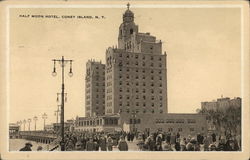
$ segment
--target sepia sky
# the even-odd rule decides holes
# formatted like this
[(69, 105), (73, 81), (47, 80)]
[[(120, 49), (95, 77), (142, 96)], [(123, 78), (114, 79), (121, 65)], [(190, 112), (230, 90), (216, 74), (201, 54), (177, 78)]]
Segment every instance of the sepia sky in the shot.
[[(85, 65), (88, 59), (95, 59), (99, 61), (105, 62), (105, 50), (110, 46), (117, 45), (118, 31), (119, 26), (122, 22), (122, 15), (126, 9), (125, 4), (123, 8), (81, 8), (27, 9), (10, 9), (10, 105), (9, 109), (10, 117), (10, 122), (13, 122), (38, 116), (37, 127), (40, 130), (43, 126), (42, 115), (45, 111), (48, 115), (47, 123), (55, 122), (56, 118), (53, 113), (57, 108), (56, 93), (61, 91), (61, 68), (57, 65), (58, 76), (52, 77), (53, 64), (51, 60), (63, 56), (67, 59), (73, 59), (73, 69), (74, 75), (71, 79), (66, 75), (65, 85), (68, 96), (65, 106), (65, 119), (70, 119), (76, 116), (84, 116), (85, 80)], [(222, 96), (232, 98), (237, 97), (241, 97), (240, 82), (240, 9), (234, 8), (159, 8), (155, 9), (139, 8), (133, 8), (133, 5), (131, 9), (135, 15), (135, 22), (139, 27), (139, 32), (149, 32), (158, 38), (163, 41), (163, 51), (167, 51), (168, 101), (168, 110), (172, 113), (194, 113), (202, 101), (212, 101)], [(64, 15), (85, 16), (105, 16), (105, 19), (97, 19), (29, 18), (19, 17), (19, 15), (56, 15), (60, 16)], [(66, 74), (69, 70), (68, 64), (65, 69)], [(33, 122), (30, 129), (34, 128)]]

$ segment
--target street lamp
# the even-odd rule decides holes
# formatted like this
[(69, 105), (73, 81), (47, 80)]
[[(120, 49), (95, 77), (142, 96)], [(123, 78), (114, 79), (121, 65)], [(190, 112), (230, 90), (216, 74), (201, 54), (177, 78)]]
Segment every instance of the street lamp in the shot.
[(25, 132), (25, 127), (26, 121), (24, 118), (23, 122), (24, 126), (24, 130)]
[(35, 123), (35, 128), (34, 126), (36, 132), (36, 121), (38, 120), (37, 116), (34, 116), (33, 119)]
[(60, 120), (61, 126), (60, 124), (61, 128), (61, 144), (60, 142), (61, 147), (61, 151), (65, 151), (64, 133), (64, 104), (65, 100), (64, 98), (65, 94), (64, 91), (65, 87), (64, 82), (64, 68), (65, 66), (69, 61), (70, 65), (70, 69), (68, 74), (70, 78), (71, 77), (73, 76), (72, 68), (72, 64), (73, 60), (65, 60), (63, 56), (62, 57), (61, 59), (54, 59), (52, 60), (54, 64), (52, 75), (52, 76), (56, 76), (57, 75), (56, 70), (56, 62), (57, 62), (61, 65), (62, 71), (62, 82), (61, 87), (62, 85), (61, 90), (62, 88), (61, 95), (61, 113)]
[(133, 109), (132, 114), (132, 119), (133, 117), (132, 121), (133, 127), (133, 132), (135, 132), (135, 128), (136, 120), (136, 113)]
[(45, 129), (45, 121), (47, 118), (47, 114), (45, 112), (42, 116), (42, 119), (44, 119), (44, 131)]
[(28, 121), (29, 127), (29, 132), (30, 130), (30, 125), (31, 119), (29, 117)]
[(56, 120), (56, 124), (58, 124), (58, 116), (60, 116), (59, 113), (60, 113), (60, 109), (59, 109), (61, 105), (58, 105), (58, 107), (56, 111), (55, 112)]

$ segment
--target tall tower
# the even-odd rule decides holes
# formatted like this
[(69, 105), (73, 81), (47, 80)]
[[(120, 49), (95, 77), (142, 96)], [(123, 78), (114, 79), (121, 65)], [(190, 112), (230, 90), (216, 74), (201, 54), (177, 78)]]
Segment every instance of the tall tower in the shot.
[(85, 116), (87, 117), (104, 115), (105, 111), (105, 65), (100, 62), (92, 61), (94, 60), (89, 60), (86, 65), (86, 69), (85, 86)]
[(118, 41), (118, 48), (108, 48), (106, 51), (106, 105), (105, 114), (115, 114), (119, 113), (121, 116), (121, 123), (131, 121), (131, 113), (136, 114), (138, 119), (147, 119), (144, 117), (149, 117), (155, 115), (167, 113), (167, 78), (166, 57), (166, 53), (162, 54), (162, 42), (155, 39), (157, 38), (147, 33), (140, 33), (138, 29), (139, 28), (134, 22), (134, 13), (130, 10), (129, 5), (123, 16), (123, 21), (119, 28)]

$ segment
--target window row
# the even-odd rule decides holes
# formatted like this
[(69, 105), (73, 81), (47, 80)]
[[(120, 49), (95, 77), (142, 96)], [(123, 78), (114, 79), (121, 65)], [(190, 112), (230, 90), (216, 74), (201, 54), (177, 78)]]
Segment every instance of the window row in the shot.
[[(138, 85), (143, 86), (149, 86), (154, 87), (154, 86), (158, 87), (162, 87), (162, 83), (157, 84), (153, 82), (150, 83), (142, 82), (141, 83), (137, 81), (138, 82), (133, 83), (136, 85), (134, 86), (140, 86)], [(120, 80), (119, 85), (122, 86), (123, 84), (129, 86), (131, 85), (131, 82), (125, 82), (125, 84), (121, 81)], [(120, 89), (121, 91), (121, 88)]]
[[(131, 61), (127, 61), (125, 62), (121, 60), (118, 62), (118, 66), (131, 65), (133, 65), (133, 63)], [(152, 67), (160, 67), (161, 68), (162, 67), (162, 63), (154, 64), (156, 63), (147, 63), (147, 66)], [(141, 65), (137, 60), (134, 64), (135, 66), (141, 66), (145, 67), (146, 66), (146, 62), (144, 61), (141, 62)]]
[[(141, 89), (136, 88), (135, 91), (135, 93), (146, 93), (146, 89), (145, 88)], [(147, 89), (147, 93), (150, 92), (152, 94), (156, 93), (154, 89)], [(131, 91), (131, 89), (130, 88), (126, 88), (125, 92), (126, 91), (128, 93), (132, 92)], [(121, 88), (118, 90), (121, 92), (123, 92), (123, 89)], [(159, 94), (162, 94), (162, 90), (161, 91), (160, 89)], [(110, 92), (106, 92), (108, 93), (112, 92), (112, 89)]]
[[(151, 110), (143, 109), (141, 112), (143, 113), (157, 113), (156, 110), (152, 109)], [(135, 112), (128, 110), (130, 109), (123, 109), (125, 110), (121, 109), (120, 108), (119, 113), (125, 112), (126, 113), (132, 113), (130, 112), (134, 113)], [(159, 113), (161, 113), (162, 115), (163, 111), (164, 110), (159, 110), (158, 114)], [(136, 113), (140, 113), (140, 112), (139, 110), (138, 109)]]
[[(122, 72), (123, 70), (128, 72), (133, 71), (137, 72), (138, 73), (140, 69), (136, 68), (135, 69), (133, 68), (134, 69), (129, 68), (125, 68), (119, 67), (119, 71)], [(150, 73), (156, 73), (157, 71), (157, 70), (152, 70), (154, 69), (150, 70)], [(144, 69), (142, 69), (141, 72), (144, 73), (147, 71)], [(158, 72), (160, 74), (162, 74), (162, 70), (158, 70)]]
[[(120, 102), (119, 105), (121, 107), (125, 106), (129, 107), (131, 103), (129, 101), (125, 103)], [(146, 103), (144, 102), (140, 103), (138, 102), (137, 101), (135, 105), (138, 107), (139, 107), (141, 103), (143, 107), (149, 106), (148, 102), (146, 106)], [(155, 103), (151, 103), (150, 105), (151, 107), (155, 107)], [(163, 106), (161, 101), (158, 106), (161, 107)]]
[[(139, 76), (140, 78), (140, 79), (144, 79), (145, 81), (146, 77), (145, 75), (142, 75), (141, 77), (139, 75), (135, 75), (135, 79), (139, 79)], [(153, 80), (157, 79), (155, 77), (157, 76), (150, 76), (151, 81), (152, 80)], [(126, 76), (123, 77), (126, 77), (128, 79), (132, 78), (132, 75), (131, 77), (128, 73)], [(119, 78), (122, 79), (123, 78), (122, 74), (119, 74)], [(159, 75), (158, 80), (162, 80), (162, 76), (160, 76)], [(149, 76), (147, 76), (147, 77), (148, 77)]]
[(134, 54), (126, 53), (128, 54), (123, 53), (119, 53), (119, 57), (126, 57), (127, 59), (135, 57), (133, 58), (138, 59), (147, 60), (145, 59), (151, 60), (155, 60), (162, 61), (162, 56), (146, 56), (142, 54)]

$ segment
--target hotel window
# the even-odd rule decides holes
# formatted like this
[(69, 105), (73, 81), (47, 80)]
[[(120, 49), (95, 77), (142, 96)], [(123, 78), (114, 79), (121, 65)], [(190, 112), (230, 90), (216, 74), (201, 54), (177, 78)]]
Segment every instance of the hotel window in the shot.
[(162, 83), (161, 84), (160, 82), (159, 87), (162, 87)]
[(143, 69), (142, 72), (145, 73), (145, 69)]
[(143, 86), (146, 86), (146, 84), (147, 83), (143, 82)]
[(151, 76), (151, 80), (154, 80), (154, 76)]
[(128, 87), (129, 86), (129, 82), (127, 82)]
[(160, 75), (159, 80), (162, 80), (162, 77)]
[(136, 82), (136, 86), (140, 85), (138, 84), (140, 83)]
[(151, 56), (151, 60), (154, 60), (154, 58), (155, 57)]
[(131, 71), (129, 70), (131, 69), (127, 68), (127, 72)]
[(138, 61), (137, 62), (136, 60), (135, 65), (138, 65)]
[(151, 83), (152, 88), (154, 85), (154, 83)]
[(128, 80), (130, 78), (128, 74), (127, 77)]
[(162, 103), (160, 101), (160, 107), (162, 107)]
[(161, 95), (159, 99), (162, 100), (162, 96)]
[(143, 107), (147, 106), (145, 105), (147, 104), (143, 103)]
[(190, 132), (192, 132), (196, 130), (194, 128), (190, 128)]
[(144, 74), (142, 78), (145, 79), (145, 75)]
[(129, 65), (129, 61), (127, 61), (126, 64)]
[(136, 69), (136, 72), (138, 72), (138, 69)]
[(178, 128), (178, 132), (182, 132), (182, 128)]
[(154, 70), (151, 70), (151, 73), (154, 73)]
[(127, 106), (130, 106), (130, 104), (131, 103), (127, 102)]
[(152, 62), (150, 66), (153, 67), (154, 65)]
[(122, 102), (120, 100), (119, 105), (122, 106)]
[(162, 92), (162, 90), (159, 90), (160, 95)]
[(145, 56), (143, 55), (142, 59), (145, 60)]
[(159, 59), (160, 62), (162, 60), (160, 56)]
[(163, 110), (160, 110), (161, 115), (163, 112)]
[(151, 89), (151, 93), (154, 93), (154, 91), (155, 90)]
[(127, 54), (127, 58), (129, 58), (129, 54)]
[(163, 64), (159, 63), (159, 67), (162, 67), (162, 65)]
[(129, 95), (128, 97), (127, 95), (127, 99), (130, 99)]
[(176, 123), (184, 123), (184, 119), (178, 119), (177, 118)]
[(136, 102), (136, 106), (139, 106), (139, 102)]
[(135, 55), (135, 58), (138, 59), (138, 55)]
[(188, 121), (187, 119), (188, 123), (196, 123), (196, 120), (194, 119), (188, 119)]
[(122, 85), (122, 81), (120, 81), (119, 84)]
[(120, 80), (122, 77), (122, 75), (119, 75)]
[(151, 100), (154, 100), (154, 96), (153, 97), (152, 95)]
[(174, 123), (174, 119), (168, 119), (167, 118), (166, 123)]
[(145, 89), (143, 87), (143, 93), (145, 93)]
[(144, 63), (143, 61), (142, 66), (145, 66), (145, 62)]
[(171, 132), (173, 131), (173, 128), (168, 128), (168, 131)]
[(139, 99), (139, 95), (136, 95), (136, 99)]
[(127, 88), (127, 92), (130, 92), (129, 88)]
[(138, 87), (137, 89), (136, 87), (136, 93), (140, 92), (139, 91)]
[(122, 88), (120, 88), (120, 92), (122, 92)]
[(136, 75), (136, 79), (139, 79), (138, 75)]
[(122, 61), (119, 61), (119, 66), (122, 66)]
[(146, 98), (146, 96), (144, 94), (143, 97), (144, 101)]
[(151, 112), (154, 113), (154, 109), (153, 108)]
[(127, 113), (131, 112), (129, 111), (131, 110), (127, 109)]
[(151, 106), (154, 107), (154, 103), (152, 103)]

